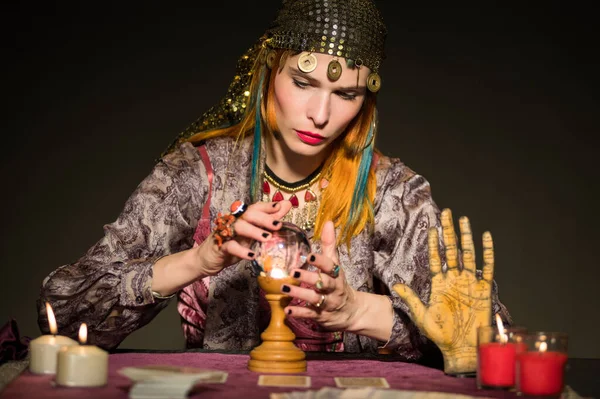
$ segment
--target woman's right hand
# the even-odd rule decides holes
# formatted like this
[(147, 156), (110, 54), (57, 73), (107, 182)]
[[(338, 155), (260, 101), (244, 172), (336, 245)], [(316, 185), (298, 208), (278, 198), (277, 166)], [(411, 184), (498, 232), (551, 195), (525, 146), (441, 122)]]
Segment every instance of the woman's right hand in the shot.
[(278, 202), (259, 202), (248, 206), (247, 210), (233, 223), (235, 233), (234, 238), (223, 242), (219, 248), (214, 231), (197, 249), (198, 263), (202, 269), (202, 274), (208, 276), (216, 275), (224, 268), (238, 262), (242, 259), (252, 260), (255, 255), (250, 249), (254, 241), (263, 242), (270, 238), (271, 232), (280, 229), (282, 225), (281, 220), (288, 212), (292, 206), (290, 201), (285, 200)]

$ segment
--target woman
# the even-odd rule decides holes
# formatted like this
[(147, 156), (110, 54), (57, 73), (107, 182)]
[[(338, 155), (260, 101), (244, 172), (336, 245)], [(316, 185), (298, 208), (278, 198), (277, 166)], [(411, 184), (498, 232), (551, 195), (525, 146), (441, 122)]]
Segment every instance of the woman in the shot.
[[(105, 227), (105, 236), (78, 261), (57, 269), (44, 280), (40, 301), (40, 328), (47, 328), (43, 303), (48, 300), (54, 308), (61, 331), (74, 336), (81, 322), (89, 323), (89, 341), (106, 348), (115, 348), (130, 332), (147, 324), (176, 293), (188, 348), (248, 350), (257, 345), (268, 320), (268, 309), (258, 288), (251, 262), (255, 255), (250, 248), (254, 241), (265, 241), (284, 219), (305, 228), (313, 244), (309, 270), (298, 270), (293, 275), (302, 283), (301, 287), (282, 286), (282, 291), (295, 298), (285, 312), (297, 338), (296, 344), (304, 350), (375, 351), (382, 347), (407, 359), (419, 359), (431, 336), (423, 322), (424, 312), (417, 299), (427, 303), (432, 292), (429, 259), (437, 259), (437, 244), (427, 249), (427, 242), (437, 243), (436, 228), (444, 231), (449, 270), (461, 261), (452, 243), (452, 216), (446, 212), (442, 229), (439, 210), (432, 199), (428, 182), (397, 160), (383, 156), (373, 148), (377, 129), (376, 94), (382, 85), (378, 70), (383, 59), (386, 28), (380, 15), (371, 0), (284, 2), (273, 25), (241, 59), (226, 97), (179, 136), (129, 199), (116, 222)], [(494, 289), (490, 302), (491, 275), (487, 276), (486, 319), (499, 312), (506, 322), (509, 318)], [(240, 199), (245, 204), (232, 219), (234, 225), (211, 233), (213, 222), (227, 222), (220, 213)]]

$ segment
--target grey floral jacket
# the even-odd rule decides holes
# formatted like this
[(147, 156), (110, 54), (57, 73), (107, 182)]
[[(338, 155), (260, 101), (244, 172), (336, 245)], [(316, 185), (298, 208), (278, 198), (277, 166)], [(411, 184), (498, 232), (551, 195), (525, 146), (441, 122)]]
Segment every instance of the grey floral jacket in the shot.
[[(229, 138), (208, 139), (204, 144), (212, 170), (207, 170), (197, 148), (187, 142), (159, 161), (130, 197), (116, 221), (104, 227), (104, 236), (77, 261), (60, 267), (44, 279), (38, 304), (40, 329), (45, 332), (48, 327), (44, 301), (52, 303), (61, 334), (76, 337), (80, 322), (88, 323), (90, 342), (108, 349), (117, 347), (127, 335), (151, 321), (166, 305), (167, 301), (154, 298), (151, 291), (152, 267), (158, 258), (190, 248), (194, 245), (193, 236), (200, 219), (203, 207), (210, 195), (210, 221), (237, 199), (251, 202), (249, 191), (251, 169), (252, 145), (250, 138), (237, 142)], [(357, 290), (374, 293), (378, 280), (386, 286), (395, 311), (393, 332), (385, 347), (407, 359), (418, 359), (428, 341), (408, 318), (408, 308), (391, 288), (397, 282), (407, 283), (425, 302), (429, 299), (430, 285), (427, 252), (427, 231), (430, 226), (439, 226), (439, 210), (432, 199), (428, 182), (397, 159), (379, 156), (376, 165), (377, 189), (374, 205), (375, 215), (375, 233), (369, 234), (366, 230), (352, 239), (350, 252), (344, 244), (338, 248), (340, 261), (350, 285)], [(243, 261), (226, 269), (210, 279), (209, 298), (204, 335), (204, 348), (230, 350), (249, 350), (260, 343), (260, 333), (257, 322), (259, 287), (248, 262)], [(344, 332), (343, 345), (346, 352), (376, 351), (382, 343), (366, 337)], [(493, 293), (493, 313), (500, 313), (505, 322), (511, 323), (509, 314), (498, 298), (495, 283)], [(320, 251), (319, 241), (313, 241), (313, 251)]]

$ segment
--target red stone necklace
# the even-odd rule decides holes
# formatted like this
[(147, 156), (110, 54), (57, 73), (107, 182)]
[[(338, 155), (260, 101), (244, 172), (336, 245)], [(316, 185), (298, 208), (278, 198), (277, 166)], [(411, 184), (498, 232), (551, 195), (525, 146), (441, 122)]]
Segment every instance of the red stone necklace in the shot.
[(306, 189), (304, 196), (304, 202), (309, 203), (315, 201), (317, 197), (313, 191), (309, 188), (321, 177), (322, 168), (320, 167), (304, 179), (294, 183), (289, 183), (282, 180), (278, 177), (265, 165), (264, 175), (265, 179), (263, 183), (263, 193), (268, 197), (271, 193), (271, 188), (269, 183), (274, 186), (277, 190), (270, 199), (270, 201), (276, 202), (284, 200), (283, 191), (292, 195), (288, 199), (294, 208), (299, 207), (299, 201), (296, 195), (297, 192)]

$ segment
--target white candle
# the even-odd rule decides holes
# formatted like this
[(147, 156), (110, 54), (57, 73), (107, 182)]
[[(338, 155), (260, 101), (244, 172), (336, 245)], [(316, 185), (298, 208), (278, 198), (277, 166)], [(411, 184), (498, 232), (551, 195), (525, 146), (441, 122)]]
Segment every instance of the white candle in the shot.
[(81, 323), (79, 334), (80, 345), (70, 346), (61, 348), (58, 353), (57, 368), (56, 376), (55, 380), (58, 385), (74, 387), (93, 387), (106, 385), (108, 374), (108, 353), (94, 345), (86, 345), (87, 337), (87, 327), (85, 323)]
[(51, 334), (43, 335), (30, 341), (29, 348), (31, 356), (29, 368), (32, 373), (41, 374), (52, 374), (56, 373), (57, 355), (58, 350), (65, 346), (77, 345), (76, 341), (68, 337), (57, 335), (57, 327), (55, 317), (50, 304), (46, 302), (46, 306), (49, 324)]

